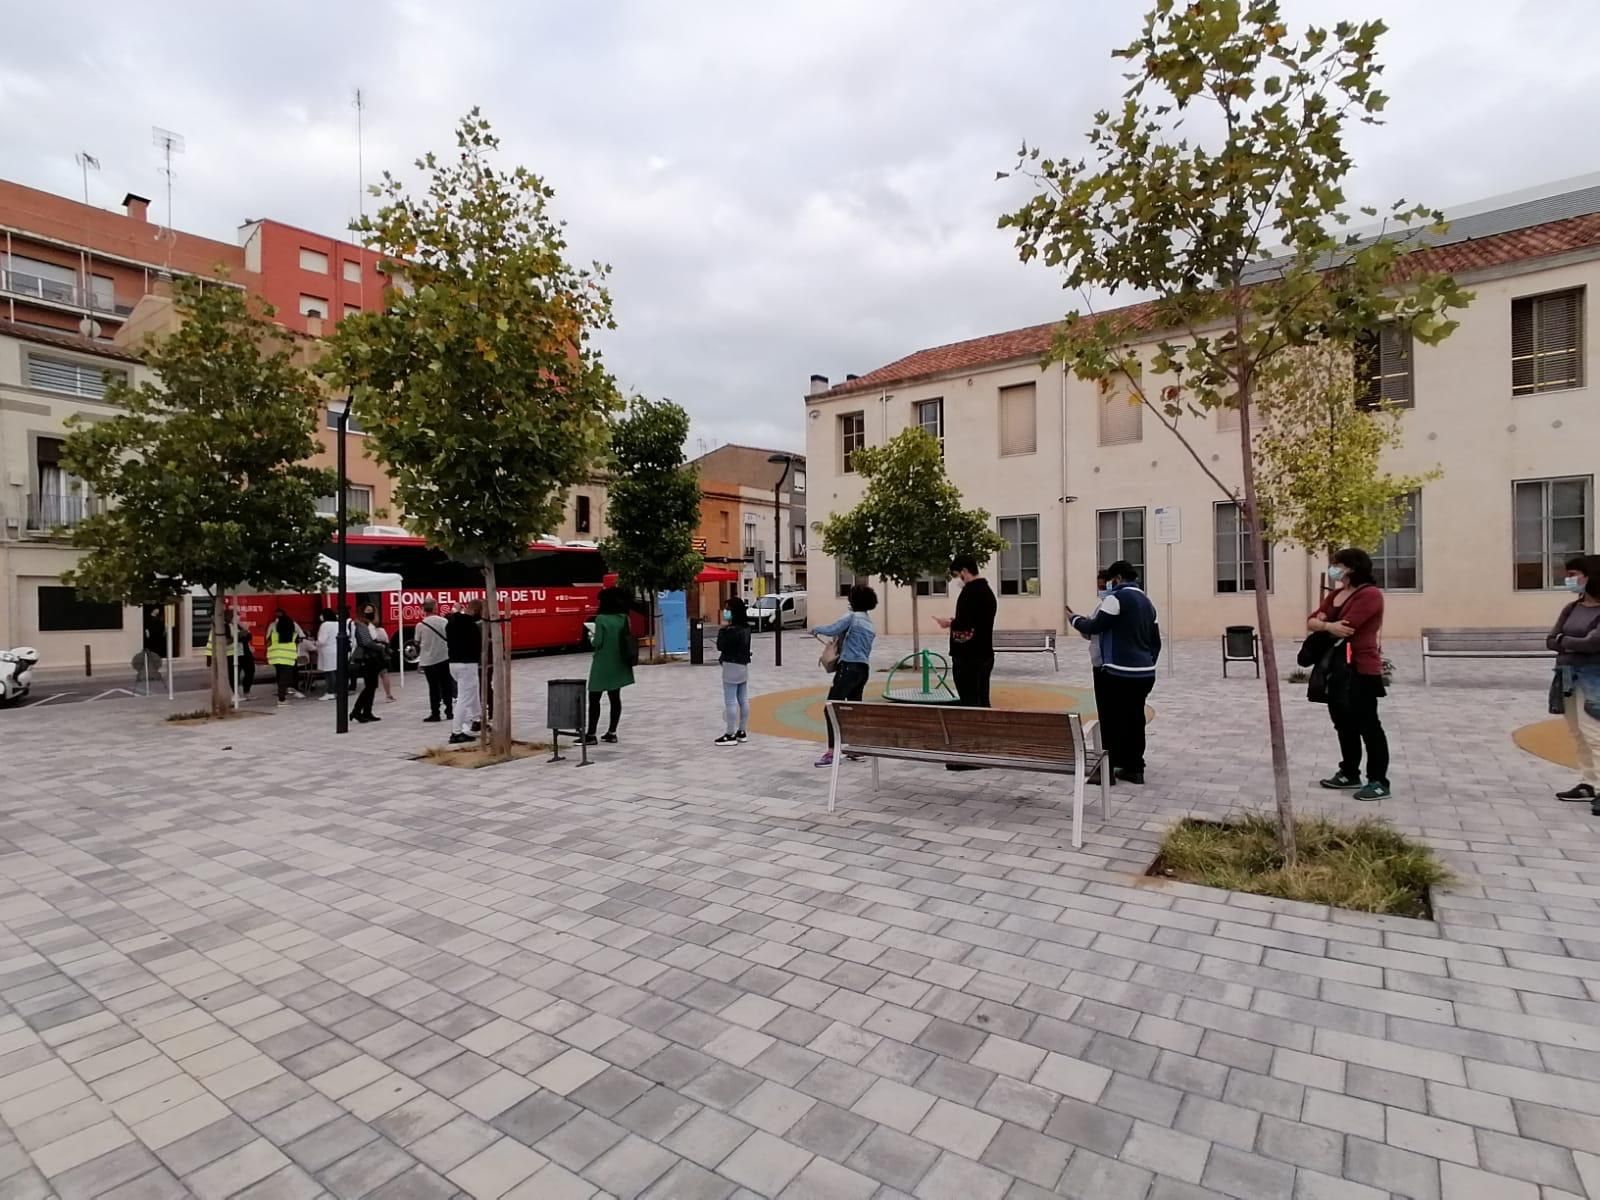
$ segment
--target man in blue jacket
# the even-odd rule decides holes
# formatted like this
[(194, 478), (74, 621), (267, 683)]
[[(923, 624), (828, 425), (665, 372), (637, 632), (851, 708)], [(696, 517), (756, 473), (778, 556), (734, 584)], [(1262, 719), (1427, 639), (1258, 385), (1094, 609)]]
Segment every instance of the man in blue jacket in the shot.
[(1067, 612), (1072, 627), (1087, 638), (1098, 638), (1100, 663), (1096, 690), (1102, 746), (1108, 754), (1117, 780), (1143, 785), (1145, 769), (1145, 702), (1153, 688), (1161, 641), (1155, 606), (1138, 586), (1138, 570), (1130, 563), (1121, 559), (1105, 568), (1108, 591), (1091, 617)]

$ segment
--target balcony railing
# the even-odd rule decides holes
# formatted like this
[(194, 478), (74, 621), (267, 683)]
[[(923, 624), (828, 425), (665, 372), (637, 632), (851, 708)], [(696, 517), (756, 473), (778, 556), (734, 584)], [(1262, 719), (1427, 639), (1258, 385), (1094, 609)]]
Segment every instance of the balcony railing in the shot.
[(105, 505), (102, 499), (93, 495), (71, 494), (29, 494), (27, 498), (27, 530), (31, 532), (47, 532), (59, 528), (71, 528), (83, 522), (87, 517), (104, 511)]
[[(77, 285), (58, 281), (15, 270), (0, 270), (0, 289), (12, 295), (28, 297), (78, 308), (85, 307), (84, 289)], [(109, 313), (125, 313), (132, 310), (127, 306), (119, 306), (111, 299), (90, 294), (88, 303), (94, 311)]]

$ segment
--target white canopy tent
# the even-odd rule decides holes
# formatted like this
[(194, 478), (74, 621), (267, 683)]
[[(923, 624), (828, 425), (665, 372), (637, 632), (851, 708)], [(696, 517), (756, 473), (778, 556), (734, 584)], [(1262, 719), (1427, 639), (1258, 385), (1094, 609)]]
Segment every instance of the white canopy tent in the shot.
[[(396, 573), (380, 572), (349, 565), (345, 569), (346, 590), (351, 593), (399, 592), (404, 587), (402, 577)], [(397, 602), (400, 685), (405, 687), (404, 620), (404, 605)], [(328, 555), (319, 555), (319, 562), (330, 583), (329, 593), (336, 589), (339, 576), (339, 563)], [(195, 585), (190, 588), (190, 596), (208, 597), (210, 593), (203, 586)], [(225, 590), (220, 598), (225, 605), (228, 595), (240, 591), (234, 588)], [(237, 705), (237, 677), (235, 673), (235, 705)]]

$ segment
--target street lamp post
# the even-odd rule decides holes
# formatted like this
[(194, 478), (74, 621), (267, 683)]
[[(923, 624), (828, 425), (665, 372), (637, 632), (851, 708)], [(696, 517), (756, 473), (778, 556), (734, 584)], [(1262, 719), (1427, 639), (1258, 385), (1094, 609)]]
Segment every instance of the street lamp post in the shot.
[(351, 397), (347, 393), (346, 404), (338, 416), (336, 461), (337, 468), (336, 518), (337, 522), (339, 621), (335, 678), (336, 696), (336, 734), (347, 734), (349, 717), (348, 690), (349, 649), (347, 635), (350, 627), (347, 588), (347, 434)]
[(780, 499), (782, 487), (788, 476), (794, 461), (793, 456), (788, 454), (774, 454), (769, 456), (768, 463), (783, 464), (783, 471), (774, 487), (774, 531), (773, 564), (775, 605), (773, 609), (774, 617), (774, 667), (782, 667), (782, 646), (783, 612), (781, 598), (782, 509)]

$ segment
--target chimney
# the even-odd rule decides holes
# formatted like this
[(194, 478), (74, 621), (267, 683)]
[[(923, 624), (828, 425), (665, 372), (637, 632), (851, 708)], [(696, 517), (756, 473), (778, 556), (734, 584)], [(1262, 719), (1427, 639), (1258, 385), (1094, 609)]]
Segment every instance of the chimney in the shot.
[(122, 201), (127, 216), (143, 223), (148, 223), (148, 207), (150, 202), (148, 198), (129, 192), (124, 197)]
[(829, 385), (829, 381), (827, 377), (819, 374), (813, 374), (810, 378), (810, 385), (807, 395), (816, 395), (826, 391)]
[(857, 380), (860, 376), (857, 374), (847, 374), (845, 378), (846, 383)]

